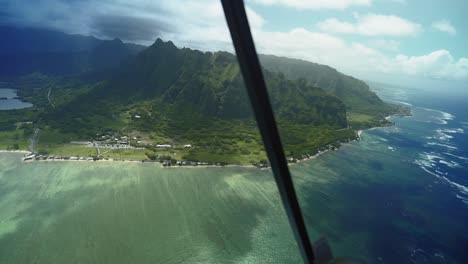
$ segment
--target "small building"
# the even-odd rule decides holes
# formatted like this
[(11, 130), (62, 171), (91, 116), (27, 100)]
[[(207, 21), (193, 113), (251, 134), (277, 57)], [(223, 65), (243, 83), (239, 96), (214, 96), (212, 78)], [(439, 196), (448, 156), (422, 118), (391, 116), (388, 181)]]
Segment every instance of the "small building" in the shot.
[(136, 119), (140, 119), (142, 117), (139, 115), (135, 115), (134, 118)]
[(167, 144), (160, 144), (156, 145), (156, 148), (171, 148), (171, 145)]
[(24, 157), (24, 160), (29, 160), (33, 159), (36, 155), (37, 154), (31, 153), (27, 155)]
[(184, 145), (184, 148), (192, 148), (192, 145), (191, 144), (188, 144)]

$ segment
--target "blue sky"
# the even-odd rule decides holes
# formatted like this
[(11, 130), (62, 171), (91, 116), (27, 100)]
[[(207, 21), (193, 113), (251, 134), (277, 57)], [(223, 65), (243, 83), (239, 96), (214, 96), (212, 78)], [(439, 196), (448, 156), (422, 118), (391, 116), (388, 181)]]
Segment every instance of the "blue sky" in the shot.
[[(303, 52), (290, 51), (289, 55), (331, 65), (345, 72), (367, 78), (402, 79), (410, 77), (431, 79), (464, 80), (468, 79), (468, 34), (466, 12), (468, 8), (468, 1), (461, 1), (381, 0), (356, 0), (318, 1), (249, 0), (248, 5), (256, 14), (264, 19), (262, 30), (276, 32), (290, 32), (296, 29), (303, 29), (303, 39), (310, 38), (332, 48), (317, 48), (319, 55), (312, 49), (304, 48)], [(283, 55), (288, 55), (286, 50), (266, 50)], [(291, 41), (300, 41), (300, 38), (290, 37)], [(314, 33), (324, 34), (320, 36), (313, 36)], [(341, 45), (332, 45), (341, 41)], [(327, 41), (327, 37), (335, 38)]]
[[(339, 9), (328, 8), (314, 9), (287, 7), (283, 5), (270, 5), (260, 4), (261, 1), (249, 1), (249, 6), (268, 21), (265, 25), (265, 29), (286, 31), (298, 27), (303, 27), (313, 30), (320, 30), (317, 24), (325, 20), (332, 18), (352, 23), (356, 22), (355, 15), (364, 16), (370, 13), (382, 15), (394, 15), (422, 26), (421, 31), (414, 35), (389, 36), (384, 34), (375, 36), (365, 36), (357, 34), (336, 34), (348, 41), (358, 41), (364, 43), (371, 43), (376, 40), (391, 40), (399, 43), (398, 50), (406, 54), (426, 54), (439, 49), (447, 49), (456, 57), (468, 56), (468, 27), (464, 26), (468, 23), (466, 13), (468, 6), (468, 1), (461, 0), (437, 1), (423, 1), (419, 0), (403, 1), (382, 0), (373, 1), (368, 5), (351, 5), (347, 8)], [(433, 28), (432, 23), (442, 21), (449, 22), (457, 33), (451, 33)]]
[[(468, 5), (467, 0), (437, 0), (431, 1), (411, 0), (245, 0), (249, 18), (258, 52), (302, 59), (332, 66), (345, 73), (372, 80), (404, 80), (408, 78), (419, 79), (457, 80), (463, 84), (468, 83), (468, 34), (466, 12)], [(219, 0), (183, 0), (161, 1), (139, 0), (128, 1), (122, 0), (81, 1), (61, 0), (30, 1), (24, 0), (3, 0), (0, 4), (0, 24), (8, 24), (49, 28), (66, 32), (109, 38), (119, 37), (125, 41), (150, 44), (158, 37), (174, 41), (176, 45), (212, 51), (221, 50), (233, 51)]]

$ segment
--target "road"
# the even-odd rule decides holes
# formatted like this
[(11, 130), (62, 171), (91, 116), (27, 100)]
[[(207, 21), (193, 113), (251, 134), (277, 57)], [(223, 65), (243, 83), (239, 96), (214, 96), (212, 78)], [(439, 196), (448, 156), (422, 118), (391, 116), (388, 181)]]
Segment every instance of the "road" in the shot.
[(39, 137), (40, 129), (38, 128), (37, 127), (34, 131), (31, 141), (31, 143), (29, 147), (29, 151), (33, 153), (35, 153), (34, 148), (37, 143)]

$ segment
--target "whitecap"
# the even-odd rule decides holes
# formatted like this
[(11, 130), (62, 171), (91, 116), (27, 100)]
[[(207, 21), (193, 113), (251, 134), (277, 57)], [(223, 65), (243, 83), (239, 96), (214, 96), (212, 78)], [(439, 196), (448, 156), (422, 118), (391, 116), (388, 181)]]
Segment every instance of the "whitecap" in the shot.
[(444, 176), (441, 177), (445, 180), (451, 185), (457, 188), (462, 193), (466, 195), (468, 195), (468, 187), (465, 186), (452, 181), (451, 181)]
[(447, 148), (453, 150), (457, 150), (458, 148), (456, 146), (445, 144), (434, 142), (429, 142), (425, 145), (438, 146), (439, 146)]
[[(439, 167), (434, 163), (438, 160), (438, 162), (446, 165), (450, 164), (452, 166), (456, 166), (460, 164), (452, 161), (448, 162), (444, 160), (439, 156), (434, 153), (423, 153), (418, 155), (424, 159), (415, 160), (414, 163), (420, 167), (421, 169), (434, 176), (445, 181), (450, 185), (458, 189), (462, 194), (468, 195), (468, 187), (450, 180), (446, 177), (448, 173), (444, 173), (439, 170), (435, 169)], [(434, 171), (429, 170), (434, 169)]]
[[(442, 177), (440, 176), (442, 175), (439, 175), (427, 169), (427, 167), (423, 165), (420, 165), (420, 168), (430, 174), (438, 178)], [(418, 164), (418, 161), (414, 162), (417, 164)]]
[[(436, 113), (439, 115), (437, 116), (431, 116), (430, 118), (434, 120), (439, 124), (446, 124), (448, 123), (447, 120), (452, 120), (456, 117), (455, 116), (449, 113), (438, 110), (421, 107), (416, 107), (419, 109), (421, 109), (429, 112)], [(431, 119), (430, 121), (425, 121), (431, 123)]]
[(468, 206), (468, 198), (464, 197), (461, 196), (457, 194), (456, 197), (463, 201), (463, 203), (467, 204)]
[(440, 179), (442, 179), (444, 180), (450, 185), (457, 188), (460, 192), (466, 195), (468, 195), (468, 187), (465, 186), (454, 182), (449, 180), (449, 179), (444, 176), (437, 173), (432, 172), (425, 167), (423, 166), (421, 166), (419, 167), (428, 173)]
[(463, 134), (464, 133), (464, 129), (462, 128), (454, 128), (450, 129), (438, 129), (444, 133), (448, 133), (452, 134), (461, 133)]
[(422, 166), (426, 168), (436, 168), (437, 166), (438, 161), (436, 160), (440, 160), (443, 159), (443, 158), (439, 156), (434, 154), (435, 153), (429, 153), (425, 152), (419, 155), (422, 158), (417, 160), (416, 159), (415, 164)]
[(413, 105), (407, 102), (395, 100), (387, 100), (389, 101), (404, 105), (412, 107), (410, 106), (414, 106)]
[(439, 163), (443, 164), (451, 168), (459, 168), (461, 167), (459, 163), (453, 161), (439, 160)]
[(448, 141), (454, 137), (451, 135), (449, 135), (442, 130), (444, 129), (437, 129), (436, 131), (437, 135), (436, 138), (443, 141)]
[(468, 158), (466, 157), (464, 157), (452, 154), (453, 153), (444, 152), (443, 154), (451, 156), (457, 158), (461, 160), (468, 161)]
[(420, 166), (422, 166), (429, 169), (434, 169), (436, 170), (435, 171), (441, 175), (445, 174), (435, 169), (438, 169), (439, 169), (439, 164), (442, 164), (448, 167), (453, 168), (458, 168), (462, 167), (459, 163), (451, 160), (447, 160), (442, 157), (439, 153), (430, 152), (430, 153), (426, 152), (422, 152), (424, 153), (419, 154), (420, 159), (415, 160), (414, 163)]

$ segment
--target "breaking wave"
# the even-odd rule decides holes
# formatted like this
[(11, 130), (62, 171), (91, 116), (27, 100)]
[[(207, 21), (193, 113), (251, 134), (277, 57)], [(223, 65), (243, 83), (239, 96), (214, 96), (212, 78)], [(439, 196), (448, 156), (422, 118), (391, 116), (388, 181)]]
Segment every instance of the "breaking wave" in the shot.
[(433, 109), (426, 108), (422, 107), (415, 107), (432, 113), (437, 115), (433, 115), (429, 116), (430, 120), (424, 122), (426, 122), (440, 124), (448, 124), (448, 122), (446, 121), (452, 120), (456, 117), (455, 116), (449, 113)]
[(444, 147), (451, 150), (455, 150), (459, 149), (455, 146), (441, 143), (433, 142), (429, 142), (425, 145), (436, 146)]
[[(418, 165), (421, 169), (434, 176), (442, 180), (443, 180), (451, 186), (457, 189), (462, 194), (468, 196), (468, 187), (453, 181), (447, 178), (449, 172), (443, 172), (445, 167), (452, 168), (461, 168), (462, 166), (457, 162), (443, 158), (442, 154), (431, 152), (424, 152), (419, 155), (419, 159), (414, 160), (414, 164)], [(464, 201), (468, 199), (468, 197), (459, 196)]]
[[(426, 137), (426, 138), (431, 139), (437, 139), (443, 141), (450, 141), (454, 136), (451, 134), (462, 134), (464, 133), (464, 129), (460, 128), (456, 128), (452, 129), (437, 129), (435, 130), (436, 134), (434, 136), (430, 137)], [(441, 145), (441, 143), (437, 143), (431, 142), (426, 144), (430, 145)], [(447, 145), (445, 144), (444, 144), (442, 145)]]
[(387, 100), (389, 101), (400, 104), (407, 106), (411, 106), (410, 107), (414, 105), (411, 104), (406, 102), (395, 100)]
[(468, 158), (466, 157), (459, 156), (448, 152), (444, 152), (443, 154), (454, 157), (461, 160), (466, 161), (468, 161)]

